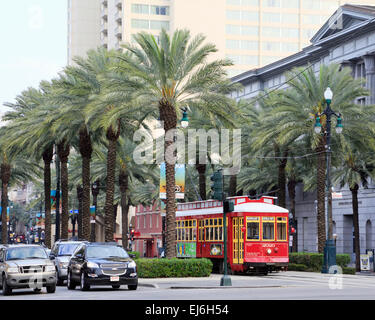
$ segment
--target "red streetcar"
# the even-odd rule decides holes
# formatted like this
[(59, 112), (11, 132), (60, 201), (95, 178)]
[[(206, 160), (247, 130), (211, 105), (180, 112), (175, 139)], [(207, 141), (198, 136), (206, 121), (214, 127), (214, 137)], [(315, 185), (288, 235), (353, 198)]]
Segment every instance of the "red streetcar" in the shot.
[[(227, 255), (228, 271), (243, 272), (251, 271), (266, 274), (270, 271), (287, 270), (289, 258), (288, 253), (288, 210), (284, 208), (274, 205), (274, 197), (263, 197), (257, 200), (252, 200), (245, 196), (228, 198), (235, 202), (234, 211), (227, 214)], [(223, 211), (222, 202), (215, 200), (208, 200), (195, 202), (178, 204), (176, 215), (177, 256), (183, 258), (210, 258), (216, 270), (222, 272), (224, 255)]]

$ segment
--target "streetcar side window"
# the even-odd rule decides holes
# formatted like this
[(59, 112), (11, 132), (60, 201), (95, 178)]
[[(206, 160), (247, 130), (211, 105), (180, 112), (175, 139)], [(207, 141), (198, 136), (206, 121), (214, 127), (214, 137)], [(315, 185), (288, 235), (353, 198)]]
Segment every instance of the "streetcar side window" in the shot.
[(205, 236), (205, 241), (222, 241), (223, 239), (223, 219), (221, 218), (217, 218), (211, 219), (213, 218), (209, 219), (205, 219), (205, 232), (206, 238)]
[(196, 241), (197, 232), (196, 229), (196, 220), (183, 220), (177, 222), (176, 229), (177, 237), (177, 241)]
[(263, 238), (263, 240), (270, 240), (274, 241), (275, 240), (274, 233), (274, 224), (275, 220), (274, 217), (263, 217), (262, 220)]
[(247, 220), (247, 240), (259, 240), (259, 217), (247, 217), (246, 222)]
[(287, 239), (287, 221), (286, 217), (278, 217), (277, 220), (277, 240), (280, 241), (286, 241)]

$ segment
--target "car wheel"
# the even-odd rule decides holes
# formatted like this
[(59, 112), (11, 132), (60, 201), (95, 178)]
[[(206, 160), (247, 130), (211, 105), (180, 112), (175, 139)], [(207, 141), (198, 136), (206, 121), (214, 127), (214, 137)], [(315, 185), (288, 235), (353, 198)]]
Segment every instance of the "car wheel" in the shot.
[(115, 289), (119, 289), (120, 287), (120, 285), (112, 285), (112, 288)]
[(54, 285), (48, 286), (46, 287), (47, 291), (47, 293), (52, 294), (50, 293), (55, 293), (56, 289), (56, 284)]
[(137, 285), (128, 285), (128, 289), (131, 290), (137, 290)]
[(2, 284), (2, 292), (4, 296), (7, 296), (12, 294), (12, 290), (8, 285), (6, 281), (5, 275), (3, 275)]
[(71, 272), (68, 272), (67, 282), (67, 286), (68, 290), (74, 290), (76, 287), (76, 285), (71, 278)]
[(88, 291), (90, 289), (90, 285), (87, 284), (85, 278), (84, 272), (82, 272), (81, 275), (80, 287), (81, 291)]

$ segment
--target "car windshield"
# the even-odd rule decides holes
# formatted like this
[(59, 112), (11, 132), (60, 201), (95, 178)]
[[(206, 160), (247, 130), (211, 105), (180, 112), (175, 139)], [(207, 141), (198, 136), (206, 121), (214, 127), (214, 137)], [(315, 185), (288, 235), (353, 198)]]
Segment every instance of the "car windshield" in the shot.
[(58, 256), (71, 256), (75, 250), (78, 246), (80, 244), (74, 244), (70, 243), (72, 244), (60, 244), (58, 248)]
[(123, 248), (114, 246), (91, 246), (87, 247), (87, 258), (128, 258), (129, 256), (125, 250)]
[(7, 250), (6, 259), (7, 261), (12, 260), (37, 259), (46, 259), (48, 258), (46, 253), (44, 249), (43, 248), (35, 247), (20, 247), (18, 248), (11, 248)]

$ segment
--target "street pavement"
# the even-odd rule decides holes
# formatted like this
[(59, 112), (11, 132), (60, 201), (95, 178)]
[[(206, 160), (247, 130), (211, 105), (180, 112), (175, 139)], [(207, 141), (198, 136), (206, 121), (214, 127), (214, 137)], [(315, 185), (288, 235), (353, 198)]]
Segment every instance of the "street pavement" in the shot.
[(56, 294), (47, 294), (44, 288), (41, 293), (35, 293), (31, 290), (14, 290), (14, 294), (8, 297), (0, 296), (0, 300), (195, 300), (281, 300), (328, 300), (332, 299), (345, 300), (350, 299), (375, 300), (375, 277), (373, 273), (354, 275), (334, 275), (315, 273), (287, 271), (289, 272), (271, 273), (267, 276), (245, 275), (230, 275), (232, 286), (228, 287), (220, 287), (220, 280), (222, 275), (216, 274), (203, 278), (173, 278), (139, 279), (138, 291), (129, 291), (125, 285), (117, 290), (107, 287), (93, 287), (87, 292), (83, 292), (78, 289), (72, 291), (63, 286), (57, 287)]

